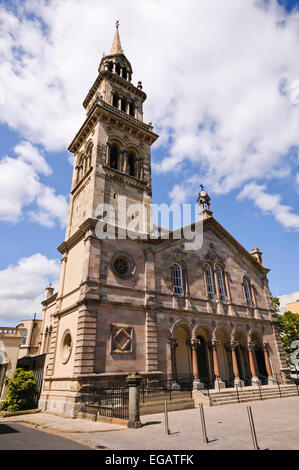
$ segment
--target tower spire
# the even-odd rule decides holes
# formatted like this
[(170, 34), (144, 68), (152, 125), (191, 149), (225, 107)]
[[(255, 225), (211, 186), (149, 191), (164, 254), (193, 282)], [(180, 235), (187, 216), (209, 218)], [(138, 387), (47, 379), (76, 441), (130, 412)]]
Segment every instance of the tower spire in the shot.
[(114, 38), (111, 50), (110, 55), (122, 54), (124, 53), (121, 45), (119, 33), (119, 20), (117, 20), (116, 23), (116, 29)]

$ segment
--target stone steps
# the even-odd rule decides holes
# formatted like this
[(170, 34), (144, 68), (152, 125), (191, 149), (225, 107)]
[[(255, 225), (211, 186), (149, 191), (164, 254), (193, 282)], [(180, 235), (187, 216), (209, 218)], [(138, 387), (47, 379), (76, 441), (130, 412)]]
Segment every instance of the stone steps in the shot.
[(231, 391), (215, 392), (212, 391), (210, 394), (210, 406), (218, 406), (228, 404), (240, 403), (245, 402), (278, 398), (285, 398), (291, 396), (297, 396), (298, 392), (296, 386), (290, 385), (280, 386), (280, 390), (276, 387), (267, 388), (265, 387), (261, 387), (261, 390), (257, 389), (253, 390), (254, 389), (249, 390), (244, 388), (241, 390), (239, 390), (239, 399), (236, 391), (232, 389)]

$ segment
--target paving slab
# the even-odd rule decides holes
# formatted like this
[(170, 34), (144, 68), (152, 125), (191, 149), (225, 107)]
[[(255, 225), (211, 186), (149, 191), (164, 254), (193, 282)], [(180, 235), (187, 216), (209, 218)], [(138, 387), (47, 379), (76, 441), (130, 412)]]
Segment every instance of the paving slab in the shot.
[(73, 439), (96, 448), (105, 448), (115, 450), (234, 450), (252, 450), (253, 446), (247, 411), (247, 406), (251, 405), (258, 442), (260, 449), (279, 450), (299, 450), (299, 396), (254, 402), (213, 407), (204, 407), (206, 421), (207, 433), (209, 440), (208, 445), (203, 442), (199, 408), (172, 412), (169, 413), (170, 436), (165, 433), (164, 424), (164, 414), (158, 414), (142, 416), (143, 427), (137, 430), (129, 429), (125, 426), (98, 422), (93, 422), (81, 419), (71, 419), (44, 413), (33, 415), (24, 415), (16, 417), (2, 418), (0, 423), (26, 423), (51, 432), (63, 433), (65, 437)]
[(61, 432), (70, 433), (80, 433), (105, 432), (109, 432), (117, 430), (127, 430), (127, 427), (122, 425), (117, 425), (101, 422), (95, 422), (79, 418), (75, 419), (67, 418), (46, 413), (40, 413), (32, 415), (22, 415), (3, 418), (0, 419), (0, 423), (6, 423), (10, 422), (17, 423), (22, 423), (22, 422), (42, 427), (46, 427), (53, 430), (57, 430)]
[[(248, 418), (247, 409), (248, 404), (235, 404), (222, 406), (204, 408), (209, 443), (204, 445), (202, 434), (199, 409), (183, 410), (169, 413), (169, 424), (171, 435), (166, 435), (164, 428), (164, 414), (158, 414), (143, 416), (141, 420), (143, 424), (143, 428), (136, 430), (130, 429), (125, 432), (96, 433), (80, 435), (84, 440), (100, 444), (115, 450), (232, 450), (253, 450), (253, 445)], [(274, 450), (299, 450), (299, 397), (286, 398), (255, 402), (250, 403), (254, 419), (258, 443), (261, 450), (265, 449)]]

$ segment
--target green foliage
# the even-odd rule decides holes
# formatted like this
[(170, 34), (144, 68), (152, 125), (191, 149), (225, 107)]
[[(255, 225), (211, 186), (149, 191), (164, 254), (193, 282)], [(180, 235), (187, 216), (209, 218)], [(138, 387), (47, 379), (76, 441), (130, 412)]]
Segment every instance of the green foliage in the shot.
[(283, 346), (289, 363), (289, 355), (294, 351), (291, 347), (291, 343), (296, 340), (299, 340), (299, 314), (293, 313), (288, 311), (281, 315), (277, 315), (277, 322), (280, 333), (282, 340)]
[(279, 312), (280, 305), (280, 301), (279, 297), (273, 297), (271, 296), (272, 301), (274, 310), (277, 315)]
[(34, 373), (31, 371), (26, 371), (20, 368), (17, 368), (14, 373), (12, 379), (5, 378), (5, 384), (9, 387), (6, 399), (2, 405), (2, 410), (11, 412), (15, 411), (19, 411), (33, 409), (35, 406), (35, 399), (36, 395), (39, 391)]

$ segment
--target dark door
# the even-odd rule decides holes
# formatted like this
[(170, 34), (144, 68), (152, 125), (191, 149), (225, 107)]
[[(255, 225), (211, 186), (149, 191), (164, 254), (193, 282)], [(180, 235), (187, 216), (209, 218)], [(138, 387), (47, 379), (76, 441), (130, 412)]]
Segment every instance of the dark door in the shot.
[(262, 384), (266, 383), (268, 381), (266, 379), (268, 376), (266, 368), (264, 354), (263, 350), (257, 349), (255, 352), (257, 364), (258, 372), (259, 377), (262, 382)]
[(198, 368), (199, 374), (199, 379), (205, 382), (209, 381), (208, 362), (206, 351), (206, 343), (204, 339), (198, 335), (198, 339), (200, 339), (200, 344), (198, 344), (197, 351)]

